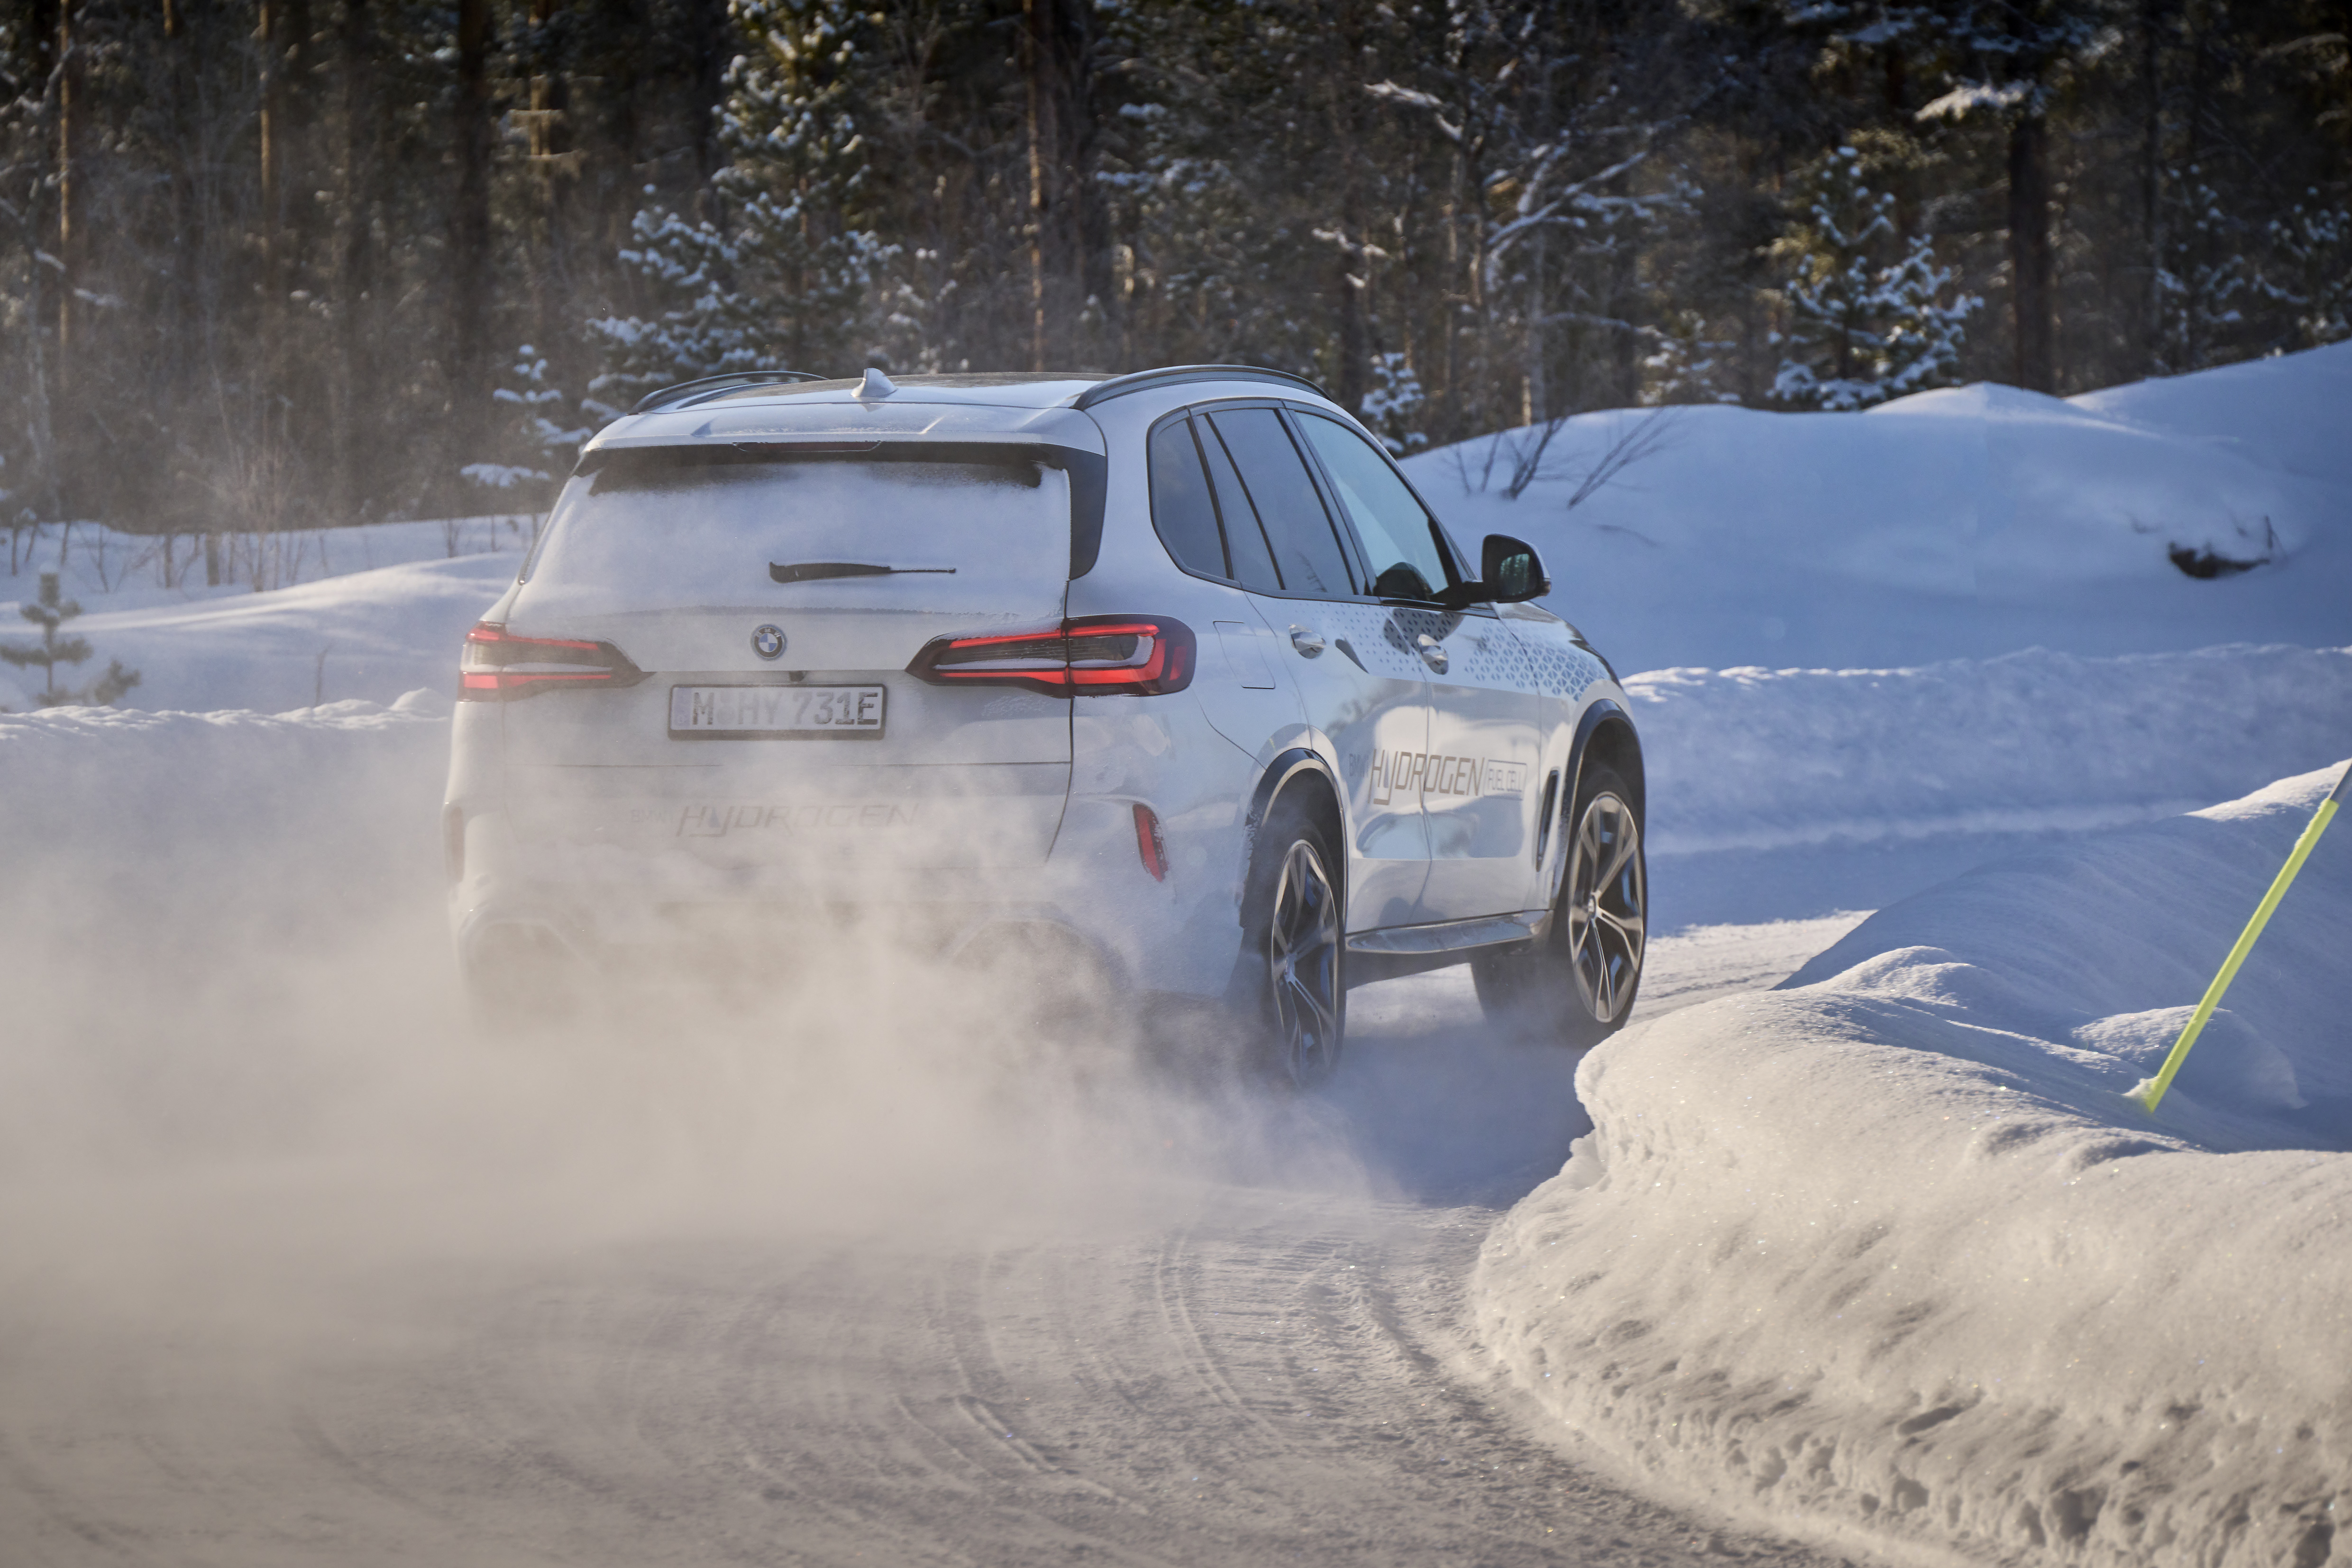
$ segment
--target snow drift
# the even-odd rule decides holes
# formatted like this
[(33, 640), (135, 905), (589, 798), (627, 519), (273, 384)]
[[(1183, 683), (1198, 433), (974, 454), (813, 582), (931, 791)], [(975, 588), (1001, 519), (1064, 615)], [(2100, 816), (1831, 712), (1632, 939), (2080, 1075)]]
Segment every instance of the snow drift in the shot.
[[(58, 673), (61, 685), (83, 684), (111, 658), (142, 673), (126, 705), (153, 710), (280, 710), (337, 699), (387, 702), (417, 687), (451, 688), (457, 650), (466, 630), (512, 578), (531, 536), (528, 517), (485, 517), (228, 536), (226, 582), (205, 587), (198, 538), (132, 535), (90, 523), (76, 524), (66, 538), (27, 552), (13, 580), (0, 580), (0, 636), (23, 630), (15, 599), (31, 600), (44, 570), (60, 570), (63, 593), (86, 612), (66, 629), (92, 642), (97, 662)], [(27, 710), (42, 684), (39, 672), (0, 668), (0, 707)], [(173, 548), (173, 569), (166, 573), (161, 552)]]
[[(1465, 545), (1490, 531), (1528, 538), (1543, 552), (1557, 586), (1544, 603), (1585, 630), (1620, 669), (1765, 664), (1858, 667), (1991, 656), (2037, 645), (2088, 655), (2150, 652), (2243, 641), (2344, 646), (2352, 632), (2352, 343), (2063, 400), (1990, 384), (1917, 394), (1860, 414), (1776, 414), (1727, 406), (1631, 410), (1580, 415), (1555, 432), (1522, 495), (1507, 496), (1516, 456), (1530, 455), (1540, 432), (1511, 431), (1412, 458), (1406, 467)], [(1620, 441), (1650, 449), (1570, 510), (1570, 500)], [(2199, 582), (2174, 564), (2173, 552), (2250, 568)]]
[(1485, 1342), (1552, 1414), (1642, 1469), (1754, 1514), (2011, 1561), (2030, 1554), (2088, 1563), (2322, 1563), (2352, 1490), (2352, 973), (2341, 962), (2352, 920), (2352, 838), (2323, 840), (2157, 1120), (2120, 1098), (2160, 1056), (2336, 773), (2329, 768), (2210, 809), (1986, 868), (1879, 913), (1773, 992), (1704, 1005), (1633, 1029), (1585, 1060), (1578, 1089), (1595, 1124), (1561, 1173), (1525, 1199), (1490, 1237), (1474, 1282)]
[(344, 897), (289, 913), (312, 926), (344, 902), (366, 904), (422, 890), (429, 911), (438, 915), (438, 807), (447, 766), (450, 700), (421, 688), (385, 706), (357, 699), (272, 716), (243, 710), (160, 712), (78, 708), (0, 716), (0, 862), (11, 869), (11, 909), (22, 910), (43, 885), (85, 907), (116, 897), (146, 912), (194, 888), (215, 900), (225, 889), (257, 889), (298, 871), (307, 890), (341, 890)]
[(1662, 854), (1964, 833), (2076, 830), (2147, 820), (2231, 797), (2339, 756), (2352, 732), (2352, 650), (2269, 647), (2090, 658), (2037, 649), (1982, 661), (1953, 661), (1904, 669), (1670, 669), (1629, 677), (1625, 683), (1645, 748), (1651, 847)]

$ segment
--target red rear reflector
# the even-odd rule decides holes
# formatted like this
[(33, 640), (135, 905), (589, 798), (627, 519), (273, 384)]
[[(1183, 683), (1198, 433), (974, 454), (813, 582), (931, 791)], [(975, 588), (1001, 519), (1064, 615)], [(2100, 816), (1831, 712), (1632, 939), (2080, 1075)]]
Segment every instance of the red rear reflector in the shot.
[(925, 647), (907, 668), (909, 674), (935, 685), (1013, 685), (1055, 695), (1156, 695), (1180, 691), (1188, 687), (1194, 669), (1196, 644), (1191, 629), (1170, 617), (1103, 616), (1066, 619), (1058, 626), (1015, 632), (939, 638)]
[(584, 685), (632, 686), (645, 675), (611, 643), (574, 639), (523, 637), (509, 633), (501, 624), (481, 622), (467, 633), (461, 656), (459, 700), (502, 700), (529, 696), (554, 687)]
[(1157, 880), (1165, 880), (1168, 868), (1164, 835), (1160, 821), (1150, 807), (1138, 802), (1132, 808), (1139, 858), (1146, 870)]

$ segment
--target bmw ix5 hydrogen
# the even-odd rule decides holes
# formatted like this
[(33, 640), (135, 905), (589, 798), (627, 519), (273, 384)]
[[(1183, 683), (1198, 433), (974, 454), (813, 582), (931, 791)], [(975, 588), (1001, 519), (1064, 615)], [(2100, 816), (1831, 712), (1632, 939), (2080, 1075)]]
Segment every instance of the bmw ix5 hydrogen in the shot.
[(444, 826), (456, 945), (470, 985), (488, 1005), (526, 997), (566, 964), (591, 969), (725, 939), (772, 942), (871, 917), (951, 955), (1002, 940), (1052, 952), (1160, 1016), (1186, 1005), (1238, 1012), (1296, 1082), (1327, 1075), (1340, 1051), (1350, 985), (1466, 961), (1488, 1012), (1584, 1044), (1622, 1024), (1637, 992), (1645, 945), (1643, 760), (1623, 691), (1578, 631), (1533, 603), (1551, 586), (1532, 547), (1497, 534), (1467, 558), (1381, 447), (1309, 382), (1268, 370), (1196, 366), (1112, 377), (1008, 374), (823, 380), (782, 371), (722, 377), (658, 393), (588, 443), (521, 574), (466, 639)]

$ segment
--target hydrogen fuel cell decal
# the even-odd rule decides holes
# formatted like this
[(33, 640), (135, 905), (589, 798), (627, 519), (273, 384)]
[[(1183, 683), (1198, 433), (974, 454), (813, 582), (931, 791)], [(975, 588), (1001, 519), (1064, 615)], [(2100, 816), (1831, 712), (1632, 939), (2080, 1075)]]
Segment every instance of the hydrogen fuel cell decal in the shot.
[(720, 803), (689, 804), (678, 809), (674, 837), (722, 837), (753, 831), (787, 836), (812, 832), (832, 833), (887, 830), (919, 826), (920, 805), (912, 802), (819, 802), (793, 805)]
[(1518, 795), (1524, 793), (1530, 771), (1527, 763), (1506, 760), (1417, 752), (1381, 751), (1372, 756), (1370, 781), (1371, 804), (1389, 805), (1398, 793), (1465, 796)]

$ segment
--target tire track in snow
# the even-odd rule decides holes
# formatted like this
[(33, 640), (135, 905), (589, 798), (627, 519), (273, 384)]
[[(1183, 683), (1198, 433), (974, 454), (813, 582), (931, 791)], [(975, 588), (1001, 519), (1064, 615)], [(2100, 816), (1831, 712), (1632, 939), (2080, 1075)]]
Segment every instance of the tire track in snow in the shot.
[[(469, 1258), (362, 1285), (335, 1314), (233, 1317), (164, 1334), (146, 1323), (40, 1320), (43, 1375), (0, 1363), (0, 1555), (43, 1568), (144, 1563), (188, 1568), (402, 1564), (890, 1563), (981, 1568), (1066, 1560), (1172, 1568), (1176, 1565), (1712, 1564), (1725, 1558), (1809, 1568), (1832, 1558), (1735, 1533), (1633, 1496), (1554, 1445), (1491, 1380), (1462, 1327), (1461, 1280), (1495, 1211), (1485, 1205), (1165, 1179), (1126, 1206), (1014, 1234), (756, 1231)], [(1373, 1171), (1373, 1187), (1412, 1186), (1410, 1162), (1444, 1142), (1506, 1170), (1557, 1158), (1566, 1130), (1505, 1117), (1482, 1152), (1477, 1136), (1516, 1083), (1520, 1101), (1559, 1095), (1562, 1060), (1464, 1029), (1466, 990), (1435, 975), (1364, 995), (1359, 1100), (1326, 1102), (1296, 1129), (1408, 1163)], [(1648, 1009), (1664, 1010), (1827, 937), (1790, 929), (1659, 939)]]

